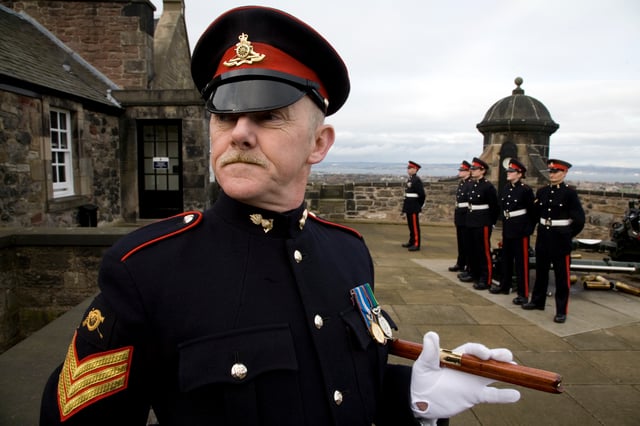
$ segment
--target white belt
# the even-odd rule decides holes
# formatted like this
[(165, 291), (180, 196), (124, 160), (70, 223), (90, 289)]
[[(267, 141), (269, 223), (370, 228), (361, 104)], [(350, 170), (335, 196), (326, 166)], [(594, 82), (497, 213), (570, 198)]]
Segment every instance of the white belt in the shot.
[(460, 202), (462, 203), (457, 203), (456, 206), (458, 208), (466, 208), (470, 205), (469, 204), (468, 202)]
[(419, 195), (416, 193), (407, 193), (406, 192), (405, 197), (410, 198), (418, 198)]
[(569, 219), (558, 219), (556, 220), (540, 218), (540, 224), (547, 226), (567, 226), (571, 224), (573, 220)]
[(489, 209), (489, 205), (487, 204), (478, 204), (476, 205), (469, 203), (468, 207), (469, 211), (469, 212), (479, 210), (485, 210)]
[(503, 213), (505, 219), (509, 219), (515, 217), (521, 216), (526, 214), (528, 210), (524, 209), (520, 209), (520, 210), (509, 211), (505, 210)]

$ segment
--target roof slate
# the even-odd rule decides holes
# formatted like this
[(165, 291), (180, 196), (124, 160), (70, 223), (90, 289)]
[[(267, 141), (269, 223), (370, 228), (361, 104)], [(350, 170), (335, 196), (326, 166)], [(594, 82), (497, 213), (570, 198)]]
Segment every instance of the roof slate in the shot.
[(29, 16), (12, 10), (0, 5), (0, 76), (4, 76), (33, 85), (90, 101), (111, 106), (119, 106), (117, 102), (107, 95), (109, 89), (120, 89), (116, 85)]

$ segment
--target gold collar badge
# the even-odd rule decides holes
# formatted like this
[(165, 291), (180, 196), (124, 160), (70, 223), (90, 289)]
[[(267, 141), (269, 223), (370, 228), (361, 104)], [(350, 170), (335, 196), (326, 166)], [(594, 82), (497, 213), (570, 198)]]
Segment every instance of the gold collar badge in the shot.
[(248, 34), (243, 33), (238, 37), (240, 41), (236, 45), (235, 51), (237, 56), (223, 63), (227, 67), (239, 66), (245, 64), (252, 64), (256, 62), (261, 62), (265, 57), (266, 55), (255, 52), (251, 43), (248, 39)]
[(251, 214), (249, 217), (252, 223), (258, 225), (262, 226), (264, 232), (267, 233), (272, 229), (273, 229), (273, 219), (267, 219), (263, 218), (261, 214)]
[(301, 231), (304, 227), (305, 226), (308, 215), (308, 211), (306, 208), (303, 212), (301, 217), (298, 222), (299, 224), (299, 228)]
[(96, 309), (92, 309), (87, 315), (87, 317), (83, 321), (81, 325), (87, 327), (88, 331), (93, 331), (97, 330), (101, 338), (104, 338), (98, 327), (103, 323), (105, 319), (100, 310)]

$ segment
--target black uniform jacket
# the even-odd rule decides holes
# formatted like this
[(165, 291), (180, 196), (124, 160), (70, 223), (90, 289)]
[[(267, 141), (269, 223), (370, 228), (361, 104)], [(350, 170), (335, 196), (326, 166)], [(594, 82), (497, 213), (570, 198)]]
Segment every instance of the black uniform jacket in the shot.
[(469, 207), (466, 219), (466, 226), (474, 228), (495, 225), (499, 215), (499, 209), (497, 196), (497, 192), (493, 184), (484, 178), (477, 180), (473, 180), (469, 192)]
[(457, 226), (466, 226), (466, 215), (468, 211), (468, 206), (469, 195), (470, 189), (474, 182), (469, 178), (459, 181), (456, 193), (456, 206), (454, 210), (454, 224)]
[(415, 174), (409, 177), (406, 183), (405, 194), (402, 211), (404, 213), (417, 213), (421, 212), (426, 196), (422, 180)]
[[(563, 182), (558, 185), (548, 185), (538, 189), (534, 203), (535, 220), (538, 224), (536, 244), (536, 249), (543, 246), (552, 255), (570, 254), (572, 247), (572, 240), (585, 226), (585, 214), (576, 191)], [(554, 220), (567, 220), (571, 220), (571, 224), (564, 226), (553, 226), (540, 223), (541, 220), (552, 224)]]
[[(501, 212), (503, 220), (502, 235), (505, 238), (522, 238), (531, 235), (535, 227), (533, 207), (534, 198), (534, 194), (532, 189), (521, 181), (514, 184), (508, 182), (506, 186), (503, 188), (500, 200)], [(517, 212), (518, 216), (511, 216), (512, 212)], [(527, 213), (520, 214), (523, 210)]]
[(374, 342), (350, 296), (350, 289), (369, 282), (373, 287), (373, 264), (362, 237), (354, 231), (305, 214), (304, 206), (286, 214), (277, 214), (243, 205), (222, 194), (209, 211), (185, 213), (139, 229), (120, 240), (105, 255), (99, 277), (100, 293), (92, 303), (77, 330), (64, 364), (51, 376), (43, 396), (41, 425), (61, 424), (102, 425), (144, 425), (151, 405), (161, 425), (368, 425), (415, 424), (409, 405), (410, 367), (387, 365), (387, 346)]

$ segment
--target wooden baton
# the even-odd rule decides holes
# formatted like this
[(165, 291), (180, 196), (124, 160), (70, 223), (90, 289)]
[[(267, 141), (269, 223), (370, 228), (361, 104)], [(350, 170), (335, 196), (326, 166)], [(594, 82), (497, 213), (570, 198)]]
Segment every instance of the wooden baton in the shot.
[[(469, 354), (457, 354), (449, 350), (440, 349), (440, 366), (499, 381), (513, 384), (545, 392), (558, 394), (563, 392), (562, 376), (557, 373), (490, 359), (485, 361)], [(423, 345), (402, 339), (395, 339), (390, 342), (390, 354), (415, 361), (422, 351)]]

